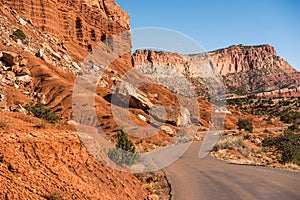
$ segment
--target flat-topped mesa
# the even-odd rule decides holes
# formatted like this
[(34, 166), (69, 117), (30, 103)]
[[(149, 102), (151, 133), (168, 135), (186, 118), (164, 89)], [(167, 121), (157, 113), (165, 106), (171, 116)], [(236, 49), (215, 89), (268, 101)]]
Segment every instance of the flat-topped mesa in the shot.
[(96, 0), (53, 0), (49, 1), (37, 0), (0, 0), (3, 5), (8, 6), (15, 11), (15, 17), (20, 17), (25, 20), (29, 21), (46, 33), (48, 33), (64, 41), (73, 41), (84, 47), (91, 47), (113, 35), (120, 33), (126, 30), (130, 30), (130, 24), (129, 15), (116, 4), (114, 0), (104, 0), (100, 1)]
[[(223, 78), (224, 84), (228, 93), (243, 94), (279, 90), (285, 88), (297, 88), (299, 84), (300, 73), (276, 54), (274, 47), (267, 45), (251, 46), (236, 45), (226, 48), (209, 52), (205, 54), (191, 55), (182, 55), (175, 53), (161, 52), (150, 50), (141, 50), (136, 52), (133, 56), (133, 60), (134, 66), (146, 66), (150, 64), (158, 64), (165, 68), (174, 67), (179, 72), (196, 82), (196, 87), (199, 87), (198, 79), (200, 80), (202, 76), (200, 72), (204, 70), (205, 65), (201, 66), (201, 64), (206, 58), (209, 59), (211, 65)], [(204, 58), (205, 59), (196, 63), (195, 60)], [(206, 90), (202, 88), (197, 88), (200, 90)]]
[(277, 56), (274, 47), (269, 45), (249, 46), (237, 45), (235, 46), (231, 46), (227, 48), (222, 49), (210, 52), (209, 53), (210, 58), (212, 62), (219, 70), (221, 75), (225, 75), (234, 73), (245, 72), (251, 70), (255, 70), (265, 68), (270, 68), (276, 66), (280, 66), (284, 64), (284, 60)]
[(167, 65), (184, 65), (186, 62), (183, 57), (182, 55), (175, 53), (158, 51), (150, 50), (138, 50), (134, 53), (133, 58), (133, 62), (134, 66), (139, 66), (147, 64), (152, 63)]
[[(207, 54), (213, 65), (217, 68), (221, 75), (227, 75), (227, 74), (243, 72), (256, 69), (267, 68), (275, 66), (288, 65), (284, 60), (277, 56), (274, 47), (267, 45), (251, 46), (235, 45), (220, 50), (212, 51)], [(133, 61), (135, 66), (151, 63), (162, 64), (167, 64), (173, 66), (188, 64), (183, 57), (187, 57), (176, 53), (161, 52), (152, 50), (137, 50), (133, 56)]]

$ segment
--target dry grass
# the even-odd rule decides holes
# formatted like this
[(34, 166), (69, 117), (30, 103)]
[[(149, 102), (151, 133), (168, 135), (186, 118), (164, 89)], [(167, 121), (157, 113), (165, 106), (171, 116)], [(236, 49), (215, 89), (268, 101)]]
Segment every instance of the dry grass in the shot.
[(287, 163), (282, 167), (285, 168), (286, 168), (294, 170), (300, 170), (300, 166), (296, 165), (298, 164), (291, 163)]
[(246, 146), (242, 139), (243, 138), (237, 137), (229, 137), (222, 140), (220, 141), (214, 146), (213, 151), (218, 151), (227, 149), (228, 150), (235, 150), (242, 154), (243, 156), (248, 157), (249, 154), (251, 150)]

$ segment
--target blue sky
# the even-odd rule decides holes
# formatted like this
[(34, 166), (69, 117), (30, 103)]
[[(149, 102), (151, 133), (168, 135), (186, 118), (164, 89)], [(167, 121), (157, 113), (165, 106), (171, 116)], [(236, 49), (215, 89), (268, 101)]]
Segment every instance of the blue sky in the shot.
[(121, 7), (130, 14), (131, 22), (131, 28), (158, 27), (172, 29), (183, 33), (191, 37), (204, 47), (208, 51), (226, 47), (236, 44), (254, 45), (265, 44), (269, 44), (275, 47), (277, 54), (289, 62), (294, 67), (300, 70), (300, 1), (284, 0), (253, 0), (249, 1), (235, 0), (208, 0), (204, 1), (200, 0), (190, 0), (184, 1), (180, 0), (116, 0)]

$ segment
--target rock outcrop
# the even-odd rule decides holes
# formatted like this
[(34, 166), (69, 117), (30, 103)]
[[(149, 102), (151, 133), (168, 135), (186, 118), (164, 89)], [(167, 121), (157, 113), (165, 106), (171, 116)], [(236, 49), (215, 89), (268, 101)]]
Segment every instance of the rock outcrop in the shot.
[[(195, 55), (180, 55), (175, 53), (157, 52), (150, 50), (136, 51), (133, 57), (133, 62), (135, 66), (139, 68), (146, 65), (150, 68), (156, 65), (159, 65), (166, 69), (170, 67), (175, 69), (180, 73), (191, 79), (191, 82), (198, 87), (198, 94), (205, 94), (205, 86), (201, 72), (205, 74), (205, 70), (201, 69), (201, 63), (205, 62), (201, 60), (201, 55), (210, 62), (212, 68), (223, 77), (223, 81), (228, 93), (238, 94), (239, 95), (243, 94), (267, 92), (276, 90), (289, 89), (293, 91), (299, 86), (300, 73), (291, 66), (276, 54), (274, 47), (268, 45), (250, 46), (237, 45), (203, 54)], [(193, 61), (196, 58), (200, 60), (198, 63)]]
[(117, 5), (114, 0), (107, 0), (103, 1), (93, 0), (53, 0), (49, 1), (35, 0), (13, 0), (9, 1), (5, 0), (0, 0), (0, 3), (10, 7), (13, 13), (19, 20), (19, 24), (26, 24), (20, 22), (28, 22), (39, 28), (43, 32), (59, 38), (63, 42), (72, 41), (77, 43), (81, 46), (91, 50), (99, 41), (103, 41), (112, 35), (117, 34), (130, 29), (129, 23), (130, 23), (128, 14)]

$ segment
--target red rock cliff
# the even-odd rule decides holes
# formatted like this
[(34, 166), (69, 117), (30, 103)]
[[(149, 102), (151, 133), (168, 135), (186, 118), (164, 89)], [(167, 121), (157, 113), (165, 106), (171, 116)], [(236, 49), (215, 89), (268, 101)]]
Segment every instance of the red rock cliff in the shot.
[(96, 43), (104, 40), (110, 36), (130, 29), (129, 22), (129, 15), (121, 9), (115, 2), (114, 0), (41, 0), (0, 0), (1, 3), (12, 8), (22, 19), (30, 21), (44, 32), (60, 38), (65, 41), (72, 40), (84, 47), (94, 46)]
[[(208, 53), (209, 59), (213, 67), (222, 75), (227, 92), (231, 93), (242, 94), (255, 92), (261, 92), (270, 91), (287, 88), (297, 88), (299, 85), (300, 73), (291, 66), (285, 61), (277, 55), (275, 49), (271, 45), (249, 46), (238, 45), (214, 51)], [(194, 66), (195, 64), (188, 58), (195, 58), (195, 56), (200, 56), (200, 54), (191, 56), (185, 55), (180, 55), (175, 53), (157, 52), (150, 50), (145, 50), (141, 51), (137, 51), (133, 56), (133, 62), (135, 66), (148, 65), (152, 63), (173, 67), (190, 78), (197, 79), (197, 67), (199, 71), (199, 66)], [(192, 82), (198, 83), (199, 81), (195, 80)], [(199, 74), (198, 79), (202, 76)]]

